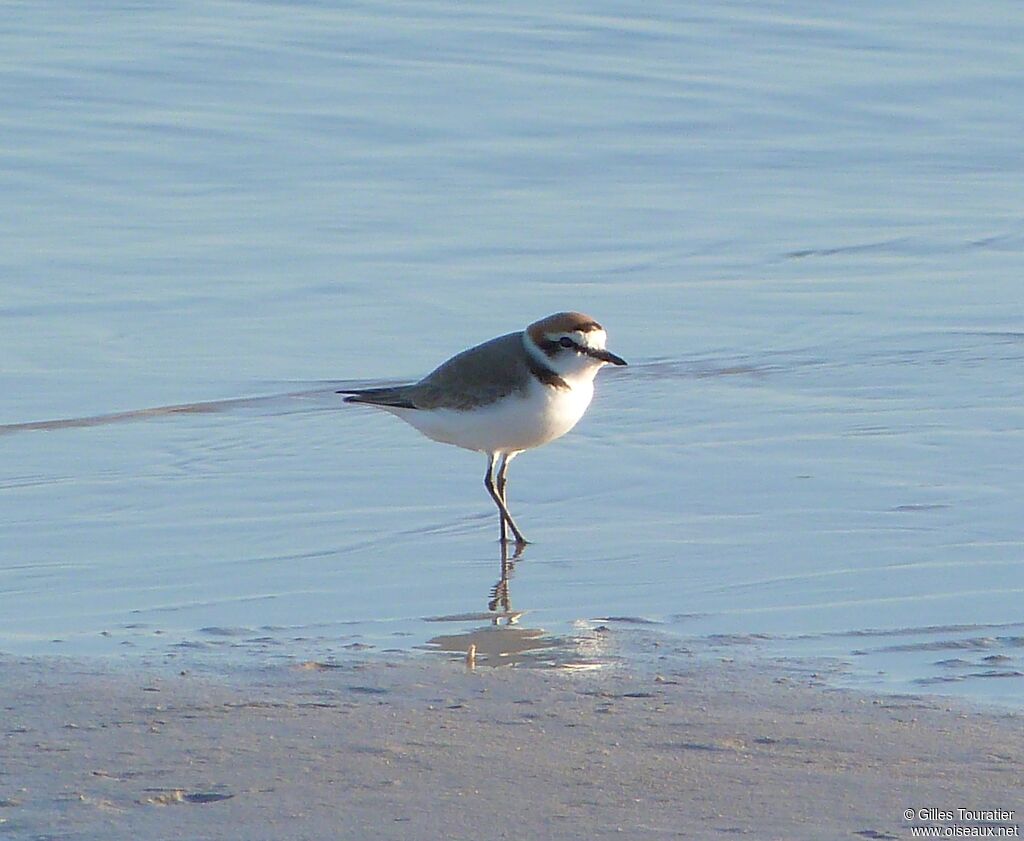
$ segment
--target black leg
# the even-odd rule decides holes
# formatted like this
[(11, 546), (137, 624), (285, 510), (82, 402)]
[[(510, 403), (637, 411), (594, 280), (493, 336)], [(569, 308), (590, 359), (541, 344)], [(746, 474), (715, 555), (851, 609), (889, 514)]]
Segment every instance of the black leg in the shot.
[(507, 484), (507, 472), (510, 461), (519, 453), (514, 451), (502, 455), (496, 477), (496, 489), (501, 499), (505, 506), (505, 510), (509, 523), (516, 535), (516, 552), (514, 557), (518, 558), (528, 541), (522, 536), (521, 532), (517, 529), (508, 509), (506, 490)]
[(500, 535), (500, 542), (504, 545), (507, 541), (507, 525), (502, 504), (504, 502), (502, 494), (497, 491), (493, 482), (493, 470), (495, 462), (495, 454), (490, 454), (489, 458), (487, 472), (485, 475), (485, 486), (491, 496), (495, 501), (499, 509)]
[(498, 485), (496, 489), (493, 477), (493, 471), (496, 459), (496, 454), (490, 454), (484, 484), (499, 510), (501, 515), (501, 538), (503, 542), (507, 541), (507, 533), (506, 526), (511, 529), (518, 545), (525, 545), (527, 542), (518, 528), (509, 512), (504, 499), (504, 491), (507, 483), (506, 476), (507, 464), (509, 459), (507, 455), (502, 455), (498, 473)]
[(508, 455), (504, 453), (501, 457), (496, 478), (496, 489), (503, 502), (507, 505), (506, 489), (507, 483), (507, 474), (508, 464), (510, 459)]
[[(497, 493), (505, 507), (506, 511), (508, 509), (506, 493), (507, 478), (506, 477), (508, 459), (507, 455), (502, 455), (498, 467), (496, 478), (496, 487)], [(507, 542), (507, 537), (506, 522), (504, 516), (500, 517), (501, 527), (501, 531), (500, 538), (503, 545)]]

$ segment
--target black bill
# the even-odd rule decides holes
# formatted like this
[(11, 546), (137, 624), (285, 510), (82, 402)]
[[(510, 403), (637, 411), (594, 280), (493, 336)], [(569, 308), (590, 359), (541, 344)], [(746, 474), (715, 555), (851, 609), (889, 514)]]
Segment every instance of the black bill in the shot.
[(624, 359), (613, 353), (607, 350), (600, 349), (584, 348), (584, 352), (591, 357), (614, 365), (625, 366), (628, 364)]

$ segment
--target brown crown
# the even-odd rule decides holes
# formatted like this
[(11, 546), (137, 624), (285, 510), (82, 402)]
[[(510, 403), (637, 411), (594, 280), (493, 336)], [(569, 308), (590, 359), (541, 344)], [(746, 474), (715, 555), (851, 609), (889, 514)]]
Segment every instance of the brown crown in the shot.
[(556, 313), (535, 322), (527, 328), (530, 337), (538, 344), (544, 341), (546, 335), (562, 333), (580, 332), (584, 333), (596, 330), (603, 330), (602, 326), (591, 317), (582, 313), (569, 311)]

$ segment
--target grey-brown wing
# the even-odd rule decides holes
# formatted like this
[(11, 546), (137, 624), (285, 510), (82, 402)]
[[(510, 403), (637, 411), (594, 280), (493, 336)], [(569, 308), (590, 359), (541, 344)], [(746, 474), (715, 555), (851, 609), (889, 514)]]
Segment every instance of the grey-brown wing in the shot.
[(464, 410), (479, 405), (489, 404), (513, 392), (525, 390), (530, 375), (523, 356), (522, 333), (514, 332), (491, 340), (452, 357), (409, 389), (408, 395), (415, 406), (422, 409), (447, 408)]

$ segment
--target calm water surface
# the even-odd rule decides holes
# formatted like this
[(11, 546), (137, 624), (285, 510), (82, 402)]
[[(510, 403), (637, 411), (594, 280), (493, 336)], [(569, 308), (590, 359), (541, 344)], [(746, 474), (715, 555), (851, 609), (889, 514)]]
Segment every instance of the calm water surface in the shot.
[[(1024, 700), (1024, 151), (1024, 21), (1018, 4), (652, 3), (625, 13), (620, 4), (364, 3), (39, 4), (9, 6), (0, 23), (0, 459), (0, 650), (232, 658), (332, 658), (351, 650), (463, 649), (469, 638), (510, 655), (582, 665), (622, 655), (635, 635), (657, 634), (672, 656), (779, 657), (826, 664), (836, 681), (891, 690), (938, 691), (1019, 704)], [(512, 508), (533, 543), (500, 588), (496, 517), (481, 485), (483, 457), (430, 443), (392, 417), (339, 403), (334, 386), (415, 378), (459, 349), (567, 307), (595, 314), (631, 368), (602, 372), (593, 408), (569, 437), (517, 460), (510, 471)], [(19, 425), (127, 412), (104, 423)], [(202, 411), (132, 412), (198, 402)], [(490, 602), (501, 615), (518, 623), (491, 627)]]

